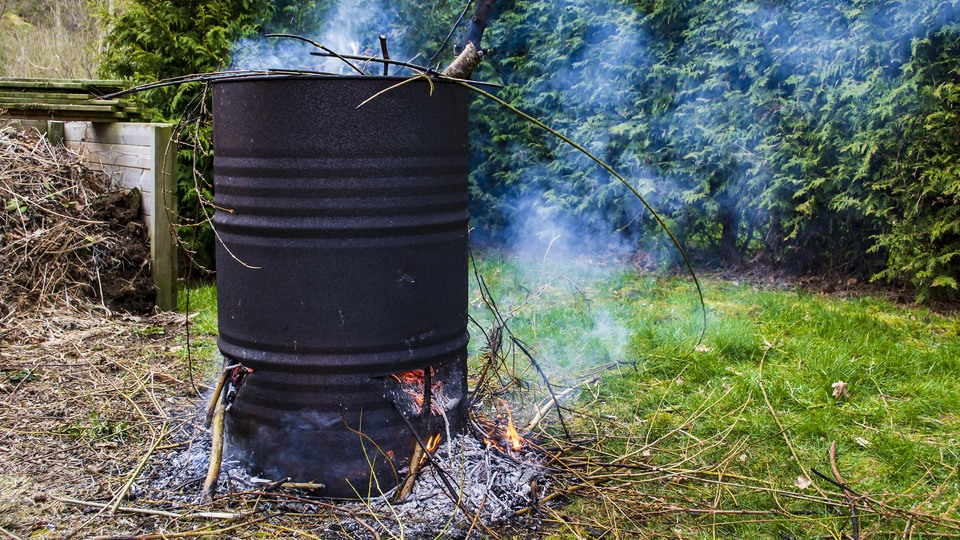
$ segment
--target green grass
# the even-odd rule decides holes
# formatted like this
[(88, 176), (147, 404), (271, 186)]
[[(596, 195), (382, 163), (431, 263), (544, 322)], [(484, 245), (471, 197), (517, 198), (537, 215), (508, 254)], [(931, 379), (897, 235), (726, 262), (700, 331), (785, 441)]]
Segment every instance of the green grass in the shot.
[[(911, 523), (915, 534), (958, 531), (960, 522), (944, 525), (939, 519), (960, 513), (960, 481), (957, 476), (960, 432), (960, 347), (958, 318), (874, 298), (838, 299), (803, 292), (762, 290), (749, 285), (706, 279), (707, 325), (704, 341), (694, 349), (700, 321), (692, 285), (684, 279), (660, 279), (623, 270), (600, 274), (571, 267), (524, 264), (501, 255), (483, 257), (480, 271), (504, 314), (523, 304), (508, 323), (519, 338), (535, 345), (540, 361), (556, 382), (583, 380), (590, 367), (623, 361), (636, 366), (636, 370), (608, 370), (597, 390), (580, 392), (579, 412), (566, 420), (583, 432), (597, 433), (602, 443), (582, 455), (610, 461), (643, 447), (646, 453), (627, 457), (621, 467), (584, 467), (580, 475), (620, 474), (622, 479), (604, 480), (552, 517), (571, 538), (602, 530), (625, 536), (704, 538), (819, 538), (850, 534), (851, 521), (823, 504), (789, 498), (825, 494), (843, 502), (839, 489), (811, 473), (812, 467), (832, 478), (828, 450), (837, 441), (838, 466), (850, 488), (891, 505), (872, 511), (862, 504), (859, 521), (861, 535), (900, 536), (909, 524), (891, 506), (931, 515), (935, 523)], [(837, 400), (832, 384), (846, 381), (851, 397)], [(802, 489), (795, 485), (800, 475), (812, 479), (815, 485)], [(747, 487), (724, 486), (724, 478), (736, 478)], [(684, 470), (682, 483), (667, 479)], [(605, 498), (604, 489), (616, 494), (615, 501)]]
[[(803, 292), (765, 290), (741, 283), (704, 278), (708, 322), (703, 343), (696, 345), (701, 319), (695, 291), (687, 280), (643, 275), (614, 266), (598, 269), (520, 260), (502, 253), (490, 252), (478, 256), (479, 270), (513, 333), (527, 344), (558, 390), (600, 375), (601, 380), (572, 395), (564, 418), (578, 439), (597, 441), (569, 451), (559, 464), (570, 468), (564, 482), (586, 486), (543, 512), (544, 524), (555, 538), (604, 537), (647, 538), (850, 538), (851, 522), (841, 490), (811, 473), (812, 467), (832, 478), (828, 450), (837, 441), (838, 466), (850, 488), (883, 504), (858, 501), (860, 538), (936, 537), (938, 533), (960, 534), (960, 505), (960, 449), (960, 322), (959, 317), (870, 297), (841, 299)], [(211, 356), (215, 354), (216, 316), (215, 287), (207, 284), (190, 290), (193, 336)], [(532, 403), (546, 395), (538, 376), (524, 357), (514, 351), (508, 362), (529, 385), (531, 395), (517, 397), (515, 413), (521, 423), (533, 416)], [(490, 329), (493, 320), (475, 284), (470, 295), (470, 314), (480, 325), (472, 327), (471, 357), (475, 372), (485, 345), (482, 330)], [(552, 412), (549, 421), (532, 438), (549, 447), (561, 431)], [(833, 398), (833, 383), (846, 382), (850, 398)], [(806, 488), (796, 486), (800, 475), (814, 482)]]
[(217, 347), (218, 323), (216, 288), (214, 283), (204, 283), (187, 287), (181, 287), (178, 293), (178, 311), (182, 313), (190, 312), (189, 348), (185, 335), (180, 351), (185, 362), (189, 361), (197, 383), (208, 383), (214, 380), (219, 373), (222, 366), (222, 358)]
[(204, 283), (187, 288), (181, 287), (178, 294), (178, 311), (183, 313), (188, 311), (195, 315), (190, 319), (193, 331), (206, 335), (216, 336), (218, 332), (216, 287), (214, 283)]

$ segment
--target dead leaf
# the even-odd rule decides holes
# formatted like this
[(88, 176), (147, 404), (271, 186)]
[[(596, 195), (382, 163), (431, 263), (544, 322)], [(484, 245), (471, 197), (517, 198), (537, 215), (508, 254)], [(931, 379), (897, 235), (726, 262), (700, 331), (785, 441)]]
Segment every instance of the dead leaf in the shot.
[(847, 383), (843, 381), (838, 381), (832, 384), (833, 391), (832, 396), (839, 400), (844, 399), (848, 399), (852, 396), (849, 391)]
[(804, 475), (799, 475), (794, 483), (799, 489), (803, 490), (808, 488), (812, 485), (812, 481)]

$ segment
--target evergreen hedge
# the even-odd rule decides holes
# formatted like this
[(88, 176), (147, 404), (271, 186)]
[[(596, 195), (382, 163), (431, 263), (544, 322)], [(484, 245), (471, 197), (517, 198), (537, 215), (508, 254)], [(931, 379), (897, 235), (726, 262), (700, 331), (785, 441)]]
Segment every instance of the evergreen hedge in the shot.
[[(957, 1), (901, 0), (776, 1), (738, 2), (727, 0), (499, 0), (484, 41), (493, 51), (474, 78), (506, 84), (498, 95), (588, 147), (634, 183), (688, 247), (728, 264), (760, 259), (804, 273), (829, 271), (911, 285), (924, 298), (957, 296), (960, 261), (960, 30)], [(478, 236), (504, 239), (515, 231), (517, 219), (564, 217), (581, 232), (596, 232), (652, 252), (663, 243), (661, 234), (617, 181), (555, 140), (492, 103), (477, 98), (472, 112), (472, 213)], [(132, 1), (112, 22), (104, 74), (143, 81), (221, 68), (241, 39), (269, 29), (295, 32), (323, 41), (324, 21), (338, 4), (330, 1), (268, 3), (264, 0)], [(390, 38), (429, 59), (464, 6), (463, 2), (439, 1), (427, 9), (415, 1), (357, 1), (360, 10), (382, 10), (396, 23)], [(198, 104), (199, 85), (184, 85), (152, 92), (147, 98), (162, 119), (175, 119)], [(211, 197), (209, 181), (198, 181), (185, 166), (178, 196), (185, 214), (198, 207), (198, 194)], [(208, 156), (210, 135), (202, 127), (183, 157)], [(200, 256), (212, 248), (212, 236), (205, 228), (196, 247)], [(369, 29), (370, 48), (382, 30)], [(434, 64), (450, 61), (449, 52)]]

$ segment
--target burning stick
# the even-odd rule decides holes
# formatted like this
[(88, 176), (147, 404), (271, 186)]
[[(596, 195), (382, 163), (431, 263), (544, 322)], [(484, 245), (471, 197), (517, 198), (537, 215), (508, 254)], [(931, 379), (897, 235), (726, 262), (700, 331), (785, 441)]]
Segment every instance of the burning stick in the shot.
[[(484, 417), (477, 419), (475, 426), (480, 434), (482, 439), (485, 444), (498, 450), (508, 459), (512, 459), (512, 453), (522, 449), (524, 442), (514, 423), (512, 412), (504, 399), (498, 399), (503, 412), (497, 414), (496, 420), (489, 420)], [(502, 423), (505, 415), (506, 425)]]
[(207, 475), (203, 485), (204, 502), (212, 502), (215, 494), (217, 481), (219, 476), (222, 457), (225, 406), (218, 400), (214, 415), (213, 414), (211, 433), (211, 453)]
[(423, 457), (433, 465), (439, 474), (438, 477), (446, 488), (448, 497), (455, 502), (469, 515), (471, 512), (464, 508), (456, 497), (457, 490), (454, 488), (448, 473), (434, 460), (429, 451), (428, 446), (419, 435), (416, 429), (409, 419), (405, 416), (400, 408), (395, 401), (391, 401), (393, 406), (415, 438), (417, 443), (416, 447), (420, 449)]
[(411, 458), (408, 475), (398, 489), (394, 497), (394, 502), (399, 502), (405, 499), (412, 491), (422, 465), (426, 460), (429, 453), (433, 452), (439, 445), (441, 438), (441, 434), (435, 434), (428, 439), (426, 447), (416, 444), (414, 448), (414, 452)]
[(234, 365), (225, 366), (222, 371), (219, 379), (215, 387), (208, 406), (205, 418), (205, 426), (209, 428), (215, 412), (216, 407), (220, 399), (224, 387), (230, 375), (230, 371), (241, 366), (240, 364), (232, 364)]

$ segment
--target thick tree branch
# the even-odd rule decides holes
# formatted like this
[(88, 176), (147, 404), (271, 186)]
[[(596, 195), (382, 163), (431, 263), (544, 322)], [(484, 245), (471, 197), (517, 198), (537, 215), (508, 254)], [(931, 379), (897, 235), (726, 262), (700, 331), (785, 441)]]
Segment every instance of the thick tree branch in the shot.
[(477, 6), (463, 39), (455, 47), (456, 58), (442, 73), (447, 76), (466, 80), (479, 64), (482, 59), (481, 41), (495, 0), (478, 0)]
[(466, 47), (442, 73), (445, 76), (460, 79), (468, 79), (470, 75), (479, 65), (482, 59), (480, 52), (475, 47), (472, 41), (467, 41)]
[(472, 17), (466, 33), (461, 41), (455, 47), (455, 53), (459, 56), (465, 49), (468, 43), (472, 43), (478, 52), (482, 49), (481, 44), (481, 40), (489, 18), (495, 0), (478, 0), (477, 6)]

